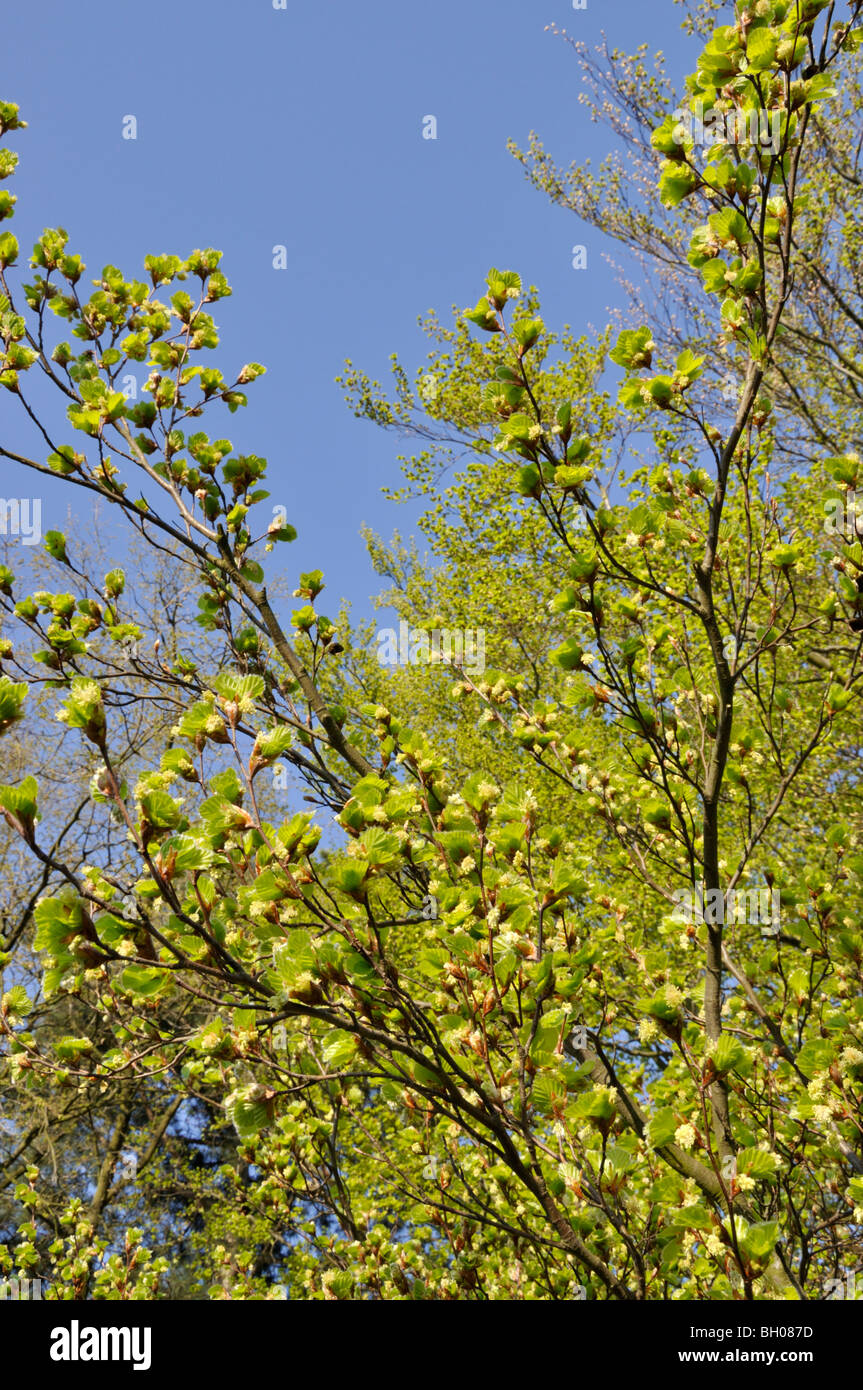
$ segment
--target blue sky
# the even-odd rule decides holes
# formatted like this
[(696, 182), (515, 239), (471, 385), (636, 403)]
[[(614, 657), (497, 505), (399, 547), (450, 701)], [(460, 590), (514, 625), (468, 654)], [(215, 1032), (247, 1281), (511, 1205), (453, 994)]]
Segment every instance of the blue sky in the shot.
[[(345, 357), (384, 381), (393, 350), (412, 373), (427, 350), (415, 323), (420, 313), (475, 303), (489, 265), (511, 267), (539, 286), (549, 323), (602, 327), (619, 294), (601, 239), (531, 188), (505, 146), (509, 136), (523, 145), (534, 128), (558, 162), (605, 155), (609, 136), (578, 102), (579, 70), (571, 49), (544, 28), (550, 22), (591, 43), (601, 36), (630, 50), (643, 40), (667, 52), (671, 74), (682, 76), (687, 66), (677, 7), (668, 0), (592, 0), (579, 12), (566, 0), (378, 0), (361, 6), (345, 0), (272, 1), (114, 0), (43, 0), (39, 7), (14, 6), (3, 22), (3, 98), (19, 102), (30, 129), (14, 141), (22, 162), (11, 186), (20, 199), (12, 228), (26, 249), (45, 225), (64, 225), (91, 278), (109, 261), (136, 275), (147, 252), (187, 254), (196, 246), (218, 246), (235, 295), (216, 307), (223, 340), (217, 360), (226, 372), (248, 360), (263, 361), (269, 373), (250, 389), (248, 410), (209, 426), (228, 435), (238, 450), (267, 457), (272, 501), (284, 504), (300, 539), (278, 553), (292, 574), (316, 566), (326, 570), (330, 613), (348, 596), (358, 616), (377, 587), (358, 528), (410, 531), (413, 517), (381, 498), (381, 487), (397, 483), (403, 442), (351, 417), (334, 382)], [(44, 493), (43, 529), (66, 526), (71, 490), (58, 486)], [(31, 495), (32, 480), (3, 463), (2, 495)], [(4, 442), (24, 442), (3, 392), (0, 429)], [(579, 241), (588, 246), (589, 272), (573, 271), (570, 248)], [(286, 246), (288, 270), (273, 270), (273, 246)], [(137, 119), (137, 140), (122, 139), (123, 117)], [(437, 139), (423, 139), (423, 117), (436, 117)]]

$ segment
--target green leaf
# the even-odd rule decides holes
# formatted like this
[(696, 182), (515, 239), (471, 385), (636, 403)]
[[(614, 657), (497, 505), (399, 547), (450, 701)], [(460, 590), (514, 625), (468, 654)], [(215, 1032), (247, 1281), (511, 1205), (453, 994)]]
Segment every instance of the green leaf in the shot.
[(854, 692), (843, 688), (836, 683), (830, 687), (826, 699), (826, 704), (829, 711), (834, 714), (844, 711), (851, 703), (854, 698)]
[(755, 1147), (739, 1150), (736, 1157), (737, 1169), (738, 1173), (745, 1174), (757, 1180), (763, 1180), (775, 1178), (780, 1164), (778, 1157), (774, 1154)]
[(255, 743), (255, 753), (260, 760), (267, 761), (273, 761), (286, 752), (293, 742), (293, 731), (287, 726), (281, 726), (266, 731), (258, 732)]
[(717, 1041), (716, 1045), (711, 1054), (713, 1065), (717, 1073), (723, 1075), (735, 1069), (746, 1058), (746, 1051), (743, 1045), (738, 1040), (727, 1033), (723, 1033)]
[(24, 1017), (31, 1011), (34, 1006), (25, 988), (20, 985), (16, 985), (2, 996), (0, 1003), (0, 1010), (10, 1016)]
[(520, 468), (516, 486), (520, 496), (534, 496), (537, 492), (541, 477), (539, 468), (533, 463)]
[(576, 488), (580, 487), (593, 476), (594, 470), (591, 466), (574, 467), (563, 465), (555, 469), (554, 479), (555, 483), (567, 488)]
[(637, 370), (642, 367), (650, 367), (652, 360), (653, 341), (649, 327), (643, 327), (637, 330), (625, 330), (620, 333), (616, 345), (609, 354), (611, 361), (629, 371)]
[(474, 310), (464, 312), (464, 317), (469, 321), (488, 332), (500, 332), (501, 328), (496, 311), (487, 297), (483, 297), (478, 302)]
[(653, 1017), (666, 1023), (678, 1023), (681, 1017), (680, 1005), (668, 996), (668, 987), (662, 987), (646, 1004), (646, 1011)]
[(45, 534), (45, 548), (48, 554), (60, 562), (67, 564), (69, 563), (65, 544), (65, 539), (64, 534), (58, 531), (50, 530)]
[(653, 131), (651, 138), (651, 146), (660, 153), (668, 157), (682, 158), (684, 141), (681, 128), (673, 113), (667, 116), (660, 127)]
[(338, 890), (347, 893), (353, 893), (359, 891), (364, 883), (370, 867), (368, 863), (360, 861), (353, 861), (337, 865), (334, 871), (334, 884)]
[(8, 785), (0, 785), (0, 807), (10, 812), (24, 827), (32, 828), (37, 810), (38, 785), (34, 777), (28, 776), (16, 787)]
[(260, 1085), (250, 1085), (232, 1094), (225, 1102), (227, 1112), (241, 1139), (253, 1138), (269, 1122), (270, 1114), (266, 1094)]
[(155, 791), (146, 794), (142, 797), (140, 802), (142, 813), (151, 826), (156, 829), (171, 829), (177, 827), (183, 818), (181, 809), (177, 802), (165, 791)]
[(856, 455), (831, 456), (824, 461), (824, 468), (834, 480), (853, 488), (856, 484), (860, 467), (860, 460)]
[(71, 1036), (66, 1036), (55, 1043), (54, 1048), (60, 1060), (75, 1063), (94, 1049), (94, 1045), (91, 1039)]
[(523, 355), (535, 345), (544, 330), (544, 325), (542, 320), (538, 318), (519, 320), (512, 325), (512, 334), (519, 346), (519, 356)]
[(570, 671), (582, 668), (582, 660), (585, 654), (577, 639), (571, 638), (565, 641), (558, 647), (551, 651), (548, 658), (551, 663), (563, 670)]
[(739, 1238), (739, 1242), (745, 1254), (752, 1260), (762, 1265), (767, 1263), (779, 1238), (780, 1229), (778, 1221), (769, 1221), (752, 1225)]
[(83, 676), (72, 681), (68, 700), (57, 716), (60, 721), (66, 723), (68, 727), (81, 729), (87, 738), (98, 745), (103, 741), (106, 730), (106, 722), (100, 686), (94, 681)]
[(659, 186), (659, 197), (664, 206), (671, 208), (678, 206), (696, 187), (697, 179), (695, 171), (690, 167), (675, 161), (667, 161), (662, 164)]
[(779, 41), (778, 36), (765, 27), (750, 30), (747, 41), (747, 59), (751, 70), (758, 71), (764, 71), (772, 66), (776, 58)]
[(697, 356), (689, 349), (685, 349), (678, 357), (676, 363), (676, 377), (682, 377), (691, 382), (696, 380), (701, 374), (701, 369), (705, 360), (703, 356)]
[(775, 547), (769, 551), (767, 557), (770, 564), (779, 569), (787, 571), (793, 568), (801, 557), (801, 546), (791, 544)]
[(669, 1107), (664, 1107), (654, 1113), (650, 1119), (647, 1128), (647, 1135), (648, 1141), (653, 1148), (660, 1148), (673, 1142), (678, 1124), (674, 1110)]
[(150, 997), (157, 995), (167, 982), (166, 972), (158, 969), (141, 966), (131, 966), (124, 970), (120, 978), (120, 985), (123, 990), (135, 996)]
[(711, 230), (716, 238), (727, 245), (742, 246), (751, 240), (751, 234), (745, 218), (742, 213), (732, 208), (725, 208), (720, 212), (709, 215), (708, 222)]
[(266, 688), (264, 678), (256, 675), (242, 675), (231, 671), (220, 673), (215, 682), (215, 690), (226, 701), (236, 703), (241, 713), (249, 713), (254, 709), (256, 700), (260, 699)]
[(691, 1229), (703, 1231), (709, 1231), (713, 1229), (713, 1225), (710, 1214), (704, 1206), (698, 1203), (681, 1208), (675, 1212), (673, 1220), (675, 1225)]
[(356, 1044), (353, 1036), (340, 1030), (333, 1030), (326, 1037), (322, 1051), (323, 1058), (329, 1070), (336, 1071), (348, 1066), (356, 1057)]
[(15, 263), (18, 257), (19, 249), (17, 240), (11, 232), (6, 232), (0, 234), (0, 268), (4, 268)]

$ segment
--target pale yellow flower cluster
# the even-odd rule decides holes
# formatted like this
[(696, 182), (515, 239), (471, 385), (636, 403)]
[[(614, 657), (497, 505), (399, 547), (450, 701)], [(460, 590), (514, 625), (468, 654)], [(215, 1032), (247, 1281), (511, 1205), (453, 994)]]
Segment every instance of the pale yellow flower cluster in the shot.
[(685, 1150), (691, 1150), (694, 1146), (696, 1139), (696, 1131), (692, 1125), (686, 1123), (679, 1126), (675, 1132), (675, 1141), (677, 1145)]

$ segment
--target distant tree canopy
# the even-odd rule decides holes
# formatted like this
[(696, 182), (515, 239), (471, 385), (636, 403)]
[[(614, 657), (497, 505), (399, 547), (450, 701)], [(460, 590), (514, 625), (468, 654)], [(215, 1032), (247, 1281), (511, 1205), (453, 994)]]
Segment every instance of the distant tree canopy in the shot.
[[(646, 273), (626, 327), (593, 340), (546, 327), (536, 293), (512, 271), (490, 270), (480, 301), (449, 327), (429, 318), (430, 358), (413, 380), (397, 361), (390, 393), (349, 362), (341, 381), (355, 413), (416, 442), (395, 498), (426, 496), (420, 547), (369, 535), (370, 554), (407, 636), (407, 662), (381, 667), (373, 630), (322, 612), (323, 572), (299, 574), (293, 610), (267, 576), (267, 554), (295, 538), (288, 516), (266, 492), (266, 463), (217, 434), (265, 368), (204, 366), (219, 341), (211, 307), (231, 292), (215, 250), (147, 257), (140, 281), (108, 265), (86, 295), (83, 263), (60, 228), (44, 231), (22, 276), (13, 232), (0, 232), (0, 386), (33, 428), (33, 450), (0, 453), (123, 524), (123, 565), (109, 543), (48, 531), (39, 556), (10, 546), (0, 574), (0, 731), (3, 735), (0, 1057), (0, 1276), (43, 1277), (46, 1298), (156, 1298), (791, 1300), (845, 1296), (848, 1272), (863, 1269), (863, 858), (860, 778), (863, 526), (856, 509), (861, 437), (860, 0), (738, 0), (734, 23), (715, 28), (709, 2), (686, 17), (706, 43), (682, 96), (638, 54), (579, 52), (597, 112), (623, 144), (600, 173), (556, 168), (536, 136), (518, 156), (539, 188), (640, 255)], [(423, 635), (482, 630), (485, 664), (425, 662)], [(122, 378), (145, 365), (145, 400), (128, 400)], [(22, 128), (16, 105), (0, 102), (0, 136)], [(0, 191), (0, 219), (13, 217), (15, 198)], [(0, 175), (12, 175), (18, 156), (3, 148)]]

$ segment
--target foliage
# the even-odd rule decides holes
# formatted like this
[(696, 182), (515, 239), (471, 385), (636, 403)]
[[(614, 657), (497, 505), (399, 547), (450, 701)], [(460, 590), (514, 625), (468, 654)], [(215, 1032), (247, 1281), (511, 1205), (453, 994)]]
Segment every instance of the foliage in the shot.
[[(98, 853), (77, 864), (42, 836), (49, 815), (39, 780), (28, 775), (0, 789), (5, 824), (51, 874), (33, 911), (43, 1001), (85, 1011), (97, 1027), (33, 1030), (31, 996), (14, 983), (0, 1006), (9, 1078), (24, 1091), (52, 1085), (80, 1098), (136, 1085), (202, 1105), (212, 1154), (232, 1126), (235, 1145), (214, 1173), (184, 1174), (182, 1200), (199, 1214), (192, 1292), (255, 1298), (284, 1283), (294, 1295), (325, 1298), (815, 1299), (861, 1255), (863, 1023), (859, 821), (860, 539), (823, 530), (823, 490), (843, 502), (856, 485), (860, 459), (841, 444), (806, 477), (777, 477), (788, 404), (775, 401), (794, 304), (798, 227), (809, 217), (806, 155), (860, 34), (819, 0), (740, 0), (735, 23), (714, 29), (687, 87), (691, 100), (733, 115), (780, 109), (780, 148), (738, 142), (701, 148), (656, 113), (659, 196), (686, 221), (688, 258), (739, 379), (733, 406), (717, 407), (700, 341), (670, 349), (648, 322), (621, 331), (609, 355), (620, 379), (617, 407), (597, 387), (605, 347), (551, 335), (516, 272), (493, 269), (466, 328), (440, 332), (427, 452), (407, 468), (410, 483), (431, 487), (439, 443), (472, 449), (471, 462), (426, 523), (448, 575), (425, 590), (453, 616), (475, 611), (456, 596), (475, 546), (501, 669), (450, 672), (458, 712), (435, 724), (410, 680), (385, 691), (319, 604), (322, 574), (301, 575), (290, 625), (281, 620), (263, 582), (266, 551), (293, 534), (282, 508), (263, 524), (265, 465), (196, 423), (243, 404), (258, 363), (226, 377), (194, 356), (219, 344), (209, 306), (230, 292), (215, 251), (147, 258), (148, 284), (106, 266), (89, 300), (78, 294), (83, 267), (60, 230), (39, 238), (22, 314), (5, 268), (1, 384), (28, 408), (28, 372), (38, 371), (67, 396), (72, 443), (52, 440), (50, 461), (17, 460), (101, 497), (195, 580), (200, 628), (220, 646), (136, 672), (140, 690), (177, 717), (158, 733), (160, 754), (124, 771), (126, 682), (104, 660), (141, 630), (122, 570), (86, 575), (70, 537), (45, 537), (55, 572), (81, 591), (18, 593), (14, 574), (3, 582), (5, 616), (28, 636), (5, 654), (0, 716), (7, 731), (21, 722), (32, 690), (51, 692), (67, 736), (96, 761), (91, 799), (127, 837), (123, 863)], [(40, 1221), (39, 1173), (27, 1174), (16, 1198), (28, 1210), (8, 1259), (25, 1269), (50, 1253), (59, 1296), (147, 1297), (165, 1286), (162, 1256), (142, 1254), (139, 1274), (70, 1210), (53, 1245)], [(411, 423), (412, 394), (402, 373), (394, 407), (352, 367), (345, 381), (361, 411), (382, 423)], [(283, 762), (316, 803), (335, 810), (342, 837), (329, 845), (314, 814), (269, 800)], [(618, 418), (648, 441), (651, 463), (615, 475)], [(508, 621), (500, 557), (517, 558), (527, 650)], [(146, 360), (150, 401), (132, 406), (116, 388), (125, 368)], [(49, 314), (69, 323), (82, 348), (48, 341)], [(408, 564), (399, 603), (423, 595)], [(0, 105), (4, 132), (21, 124), (10, 104)], [(465, 525), (483, 495), (492, 517)], [(813, 373), (810, 413), (828, 387)]]

